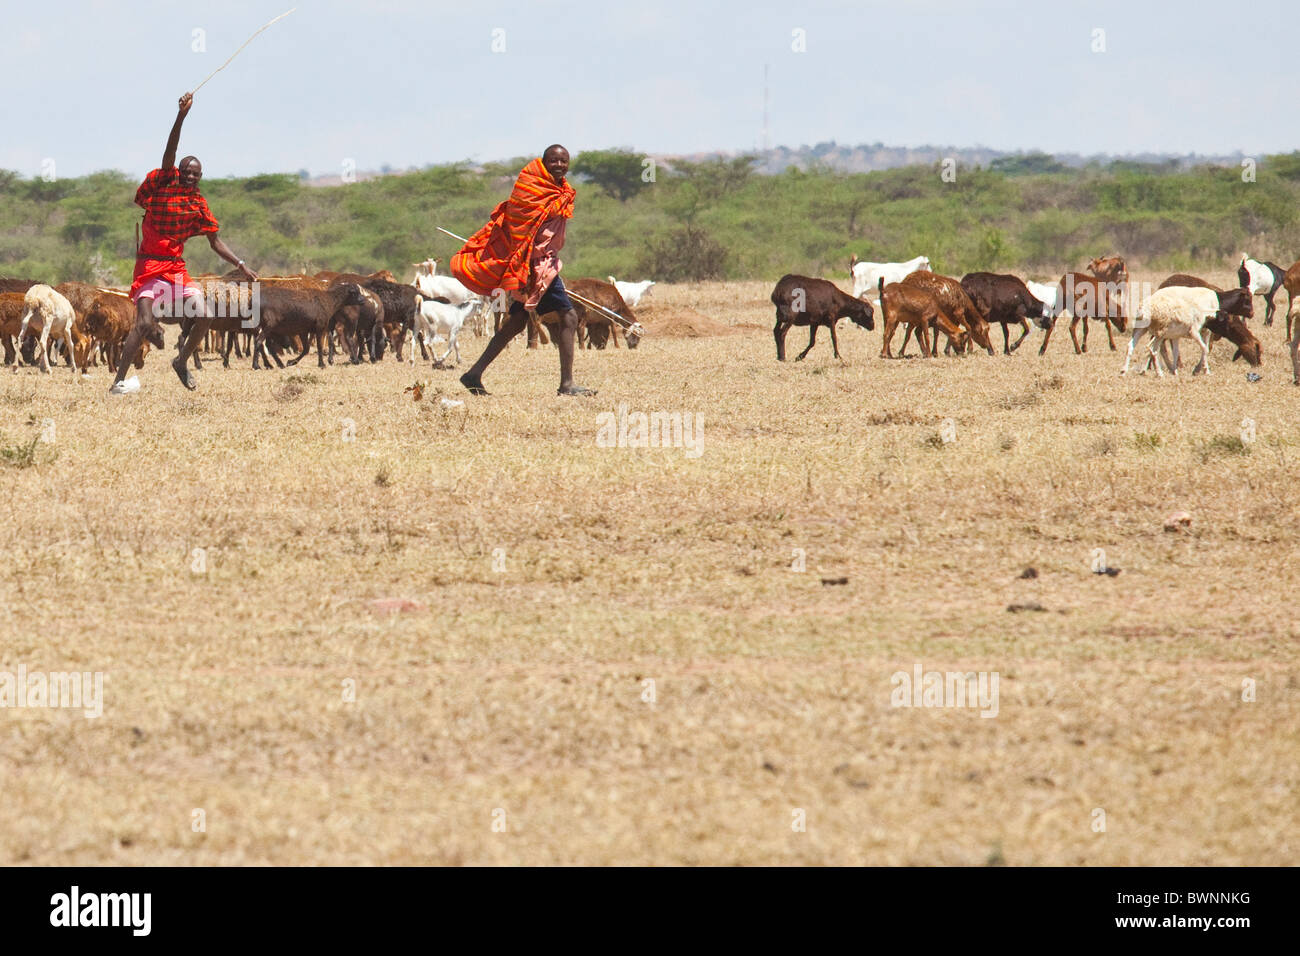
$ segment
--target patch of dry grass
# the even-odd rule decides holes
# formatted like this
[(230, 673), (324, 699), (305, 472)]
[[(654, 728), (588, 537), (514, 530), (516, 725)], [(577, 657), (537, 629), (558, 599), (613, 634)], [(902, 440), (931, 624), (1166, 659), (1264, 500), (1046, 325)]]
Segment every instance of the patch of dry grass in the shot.
[[(274, 373), (207, 366), (198, 393), (184, 393), (157, 354), (146, 360), (140, 395), (110, 399), (104, 369), (86, 383), (26, 370), (0, 377), (0, 430), (9, 442), (32, 436), (31, 421), (55, 420), (57, 457), (1, 472), (13, 506), (0, 552), (0, 670), (92, 670), (107, 674), (103, 718), (48, 711), (0, 711), (0, 846), (7, 864), (536, 863), (1289, 864), (1297, 863), (1297, 588), (1296, 403), (1277, 325), (1265, 331), (1265, 380), (1250, 385), (1221, 346), (1210, 378), (1118, 377), (1122, 359), (1093, 334), (1090, 354), (1076, 358), (1060, 328), (1043, 360), (1037, 331), (1015, 356), (878, 360), (879, 335), (841, 323), (842, 364), (823, 340), (804, 363), (775, 363), (766, 282), (655, 289), (642, 311), (693, 310), (740, 331), (712, 338), (648, 337), (640, 349), (580, 353), (578, 379), (601, 390), (596, 400), (558, 399), (554, 352), (509, 348), (487, 379), (496, 396), (468, 400), (450, 372), (395, 364)], [(999, 672), (999, 712), (891, 707), (892, 674), (924, 669)], [(702, 414), (703, 452), (597, 447), (597, 415), (619, 407)], [(1212, 445), (1250, 417), (1257, 433), (1244, 455)], [(1194, 516), (1187, 532), (1164, 532), (1164, 518), (1182, 508)], [(421, 403), (402, 391), (417, 377), (431, 383)], [(1117, 576), (1092, 573), (1097, 548)], [(191, 829), (193, 809), (205, 810), (206, 832)], [(792, 831), (793, 810), (806, 811), (806, 832)], [(408, 598), (405, 612), (372, 601)]]

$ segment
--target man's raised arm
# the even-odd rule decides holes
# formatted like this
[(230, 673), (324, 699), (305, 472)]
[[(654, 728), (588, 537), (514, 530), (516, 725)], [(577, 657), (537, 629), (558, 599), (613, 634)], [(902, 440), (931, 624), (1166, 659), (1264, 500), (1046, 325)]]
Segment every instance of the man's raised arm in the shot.
[(163, 158), (161, 168), (166, 169), (174, 166), (182, 123), (192, 104), (192, 93), (186, 93), (179, 99), (178, 108), (178, 114), (169, 136)]

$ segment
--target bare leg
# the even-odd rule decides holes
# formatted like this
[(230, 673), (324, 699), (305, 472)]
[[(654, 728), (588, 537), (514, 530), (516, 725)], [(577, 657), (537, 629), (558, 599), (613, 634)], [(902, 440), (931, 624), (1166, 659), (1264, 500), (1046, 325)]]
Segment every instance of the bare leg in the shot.
[(574, 384), (572, 375), (576, 332), (580, 323), (580, 318), (576, 310), (570, 309), (560, 314), (556, 335), (556, 341), (560, 354), (560, 364), (561, 384), (556, 393), (562, 395), (594, 395), (596, 391)]
[(513, 303), (505, 319), (493, 336), (478, 359), (460, 379), (461, 383), (473, 394), (480, 395), (488, 394), (482, 384), (482, 375), (508, 343), (512, 339), (526, 328), (528, 324), (527, 312), (521, 303)]
[(152, 312), (153, 298), (139, 298), (136, 303), (136, 316), (135, 323), (122, 347), (113, 386), (124, 379), (131, 364), (139, 353), (142, 342), (148, 337), (155, 341), (161, 338), (161, 331)]

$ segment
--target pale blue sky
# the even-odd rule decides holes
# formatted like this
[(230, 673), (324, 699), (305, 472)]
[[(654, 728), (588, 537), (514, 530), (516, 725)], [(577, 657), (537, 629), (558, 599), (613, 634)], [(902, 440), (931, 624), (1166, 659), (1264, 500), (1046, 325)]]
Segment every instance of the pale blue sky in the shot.
[[(791, 146), (834, 140), (842, 144), (943, 145), (1090, 153), (1178, 152), (1259, 154), (1294, 150), (1300, 137), (1290, 124), (1300, 89), (1282, 3), (1265, 0), (1234, 8), (1206, 2), (1011, 2), (1004, 0), (821, 3), (563, 2), (440, 2), (300, 0), (297, 12), (263, 34), (198, 94), (180, 149), (201, 156), (208, 177), (309, 169), (314, 175), (338, 173), (348, 158), (361, 170), (534, 154), (554, 140), (574, 151), (620, 145), (655, 154), (753, 148), (760, 142), (763, 66), (771, 65), (770, 143)], [(157, 165), (179, 94), (197, 84), (252, 32), (295, 0), (75, 2), (14, 5), (7, 14), (0, 165), (33, 177), (50, 156), (62, 176), (115, 167), (136, 176)], [(206, 53), (191, 51), (195, 28), (206, 30)], [(806, 31), (806, 53), (791, 50), (795, 29)], [(504, 29), (505, 53), (490, 51), (496, 28)], [(1091, 52), (1097, 28), (1105, 31), (1105, 52)]]

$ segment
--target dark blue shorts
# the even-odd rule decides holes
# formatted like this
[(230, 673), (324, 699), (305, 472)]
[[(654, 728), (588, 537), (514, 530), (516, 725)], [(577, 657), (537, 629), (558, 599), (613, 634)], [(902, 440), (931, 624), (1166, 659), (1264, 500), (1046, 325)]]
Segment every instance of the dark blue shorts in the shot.
[(557, 275), (539, 301), (535, 311), (539, 315), (554, 312), (562, 312), (574, 309), (574, 305), (567, 293), (561, 277)]

